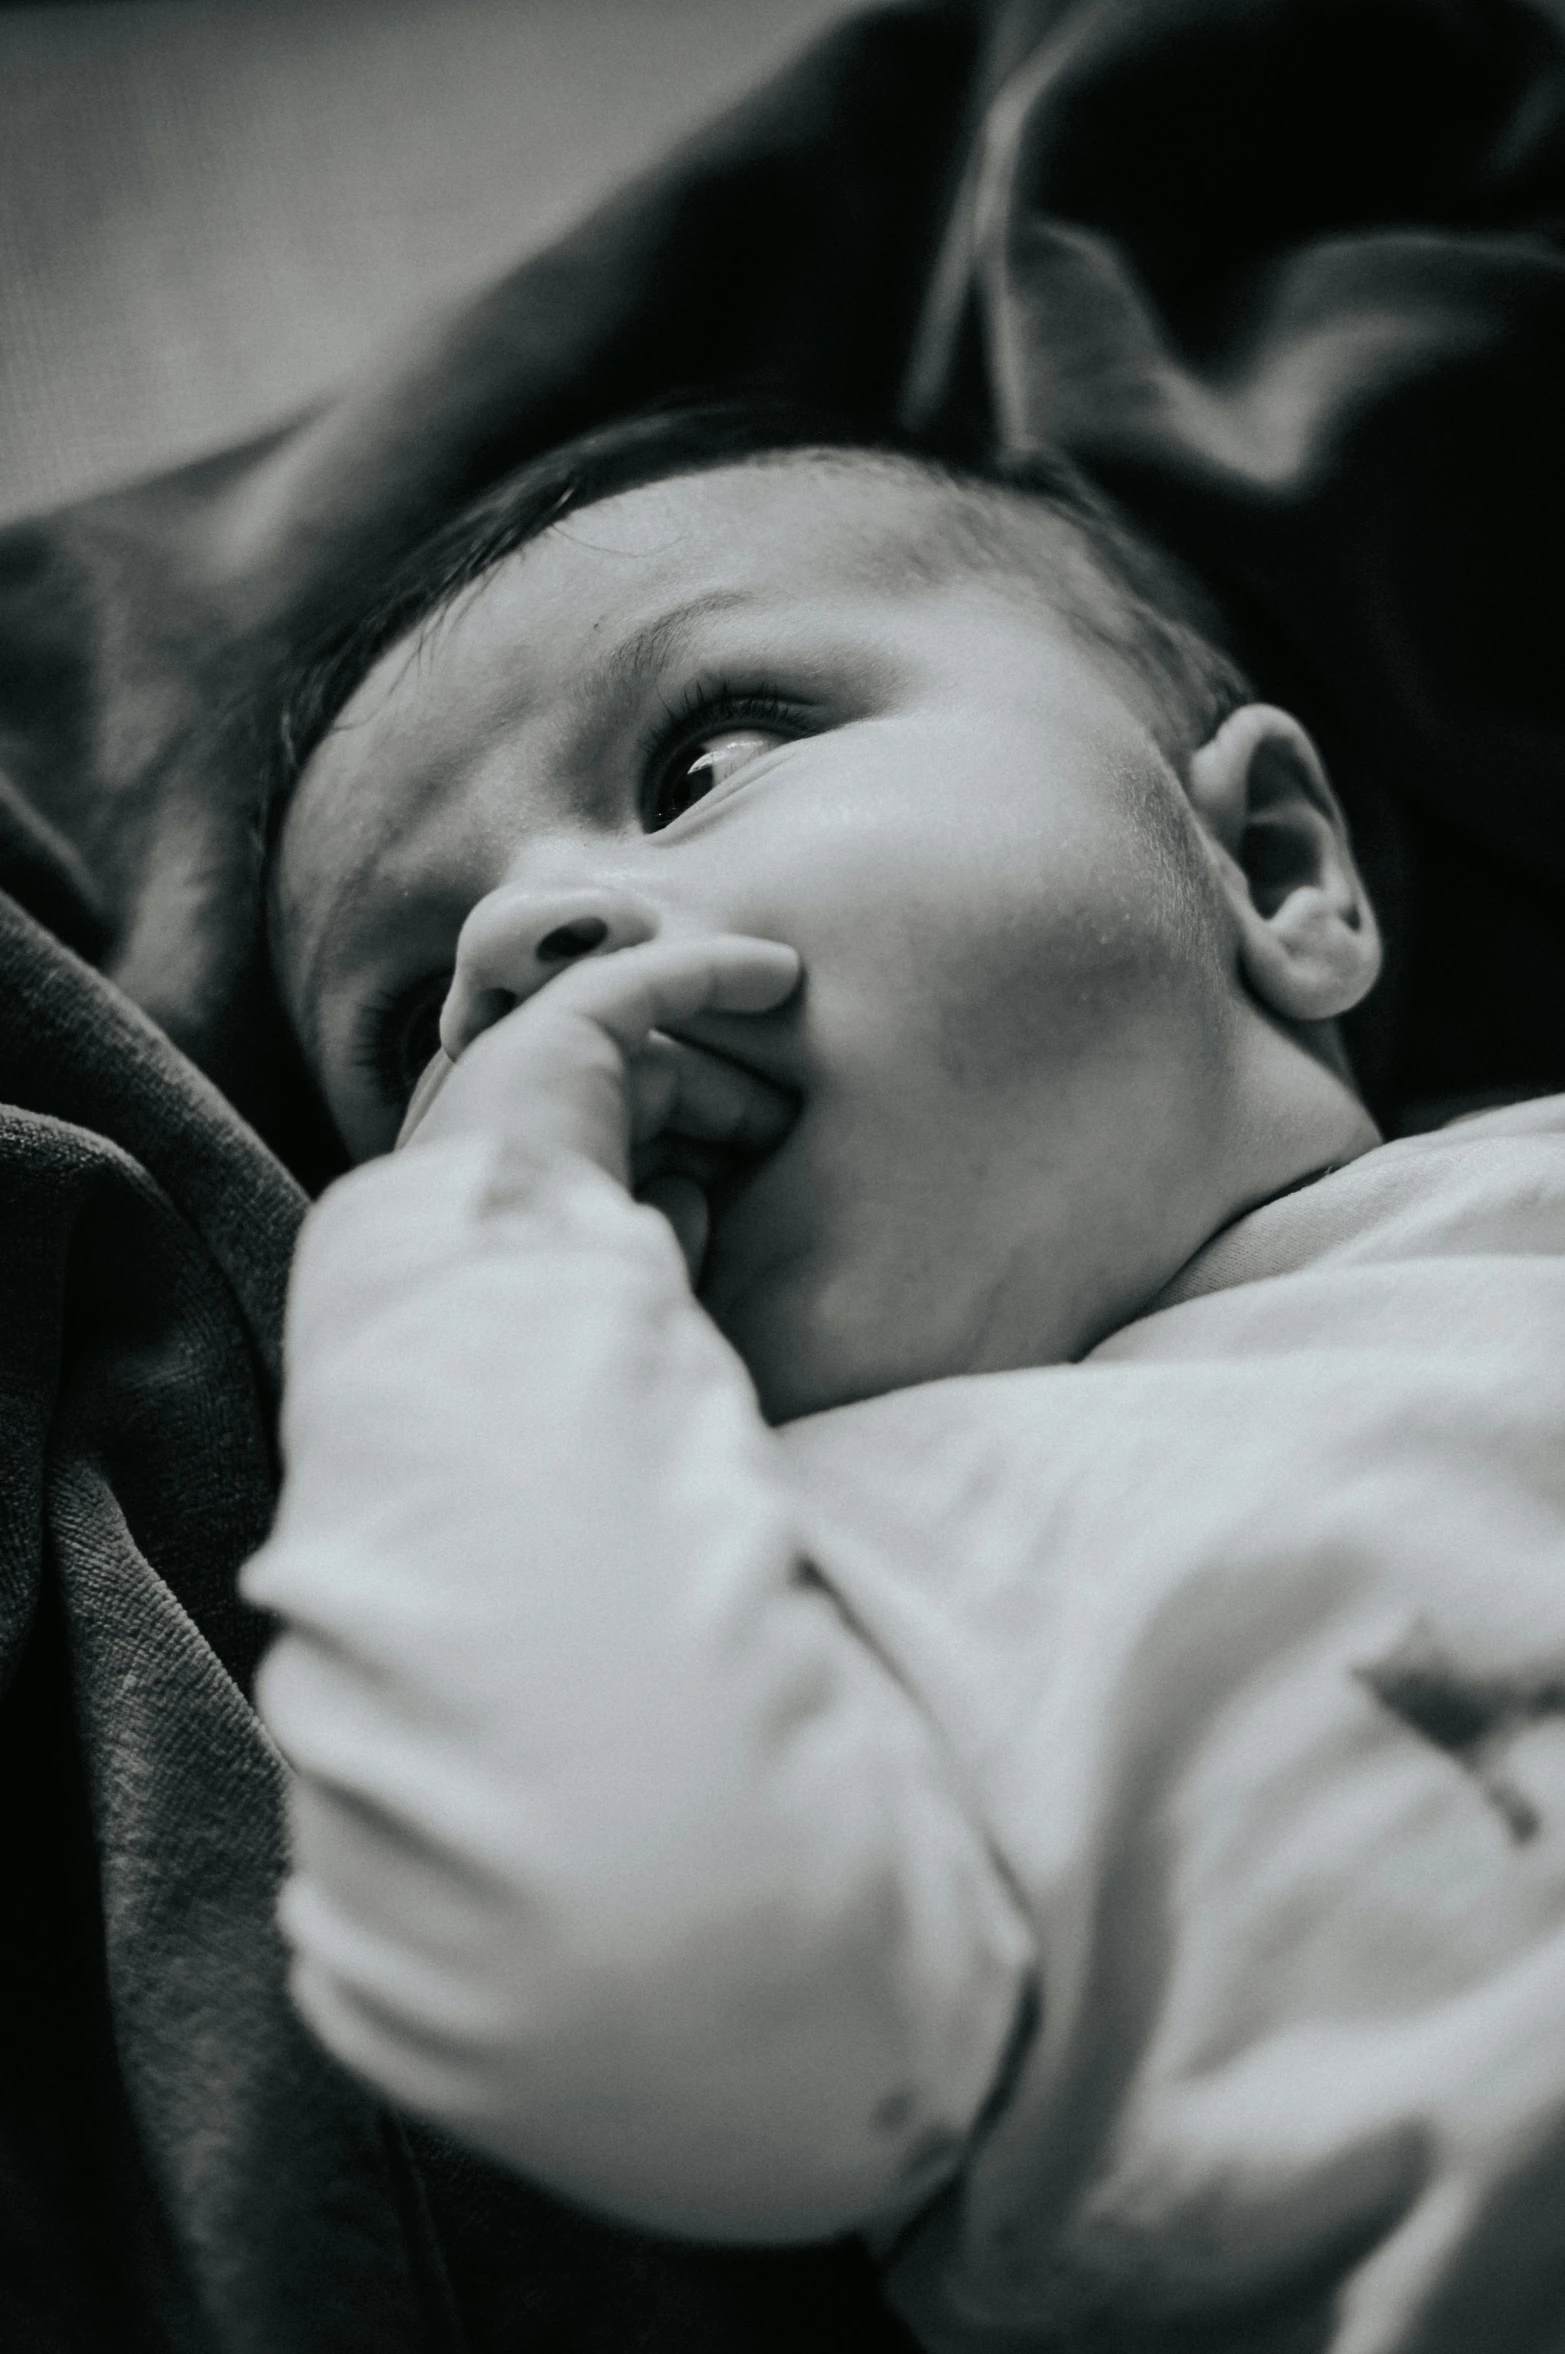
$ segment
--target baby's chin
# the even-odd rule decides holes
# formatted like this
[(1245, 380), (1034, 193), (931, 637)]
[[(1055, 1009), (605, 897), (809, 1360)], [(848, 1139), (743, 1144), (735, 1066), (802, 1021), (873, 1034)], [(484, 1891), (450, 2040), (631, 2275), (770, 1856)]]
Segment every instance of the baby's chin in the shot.
[(746, 1365), (766, 1421), (775, 1427), (909, 1385), (881, 1366), (863, 1362), (851, 1345), (844, 1347), (839, 1337), (822, 1333), (811, 1317), (807, 1300), (767, 1297), (764, 1292), (751, 1297), (744, 1311), (733, 1320), (716, 1314), (713, 1319)]
[(975, 1361), (973, 1350), (961, 1344), (944, 1345), (930, 1323), (897, 1326), (883, 1314), (884, 1299), (877, 1287), (848, 1284), (813, 1286), (806, 1281), (788, 1285), (757, 1285), (727, 1312), (712, 1309), (713, 1319), (747, 1367), (767, 1423), (776, 1426), (934, 1381), (1003, 1368)]
[(747, 1367), (766, 1419), (774, 1426), (903, 1384), (882, 1377), (869, 1315), (853, 1311), (850, 1286), (832, 1282), (821, 1234), (802, 1229), (794, 1203), (764, 1168), (725, 1199), (723, 1188), (712, 1197), (708, 1247), (697, 1294), (703, 1306)]
[[(749, 1372), (766, 1419), (774, 1426), (928, 1382), (1074, 1361), (1146, 1304), (1139, 1296), (1129, 1304), (1081, 1281), (1089, 1251), (1074, 1257), (1047, 1243), (1010, 1250), (999, 1280), (982, 1279), (966, 1262), (962, 1233), (952, 1233), (946, 1250), (931, 1251), (928, 1234), (901, 1236), (881, 1225), (865, 1235), (851, 1216), (840, 1234), (828, 1220), (788, 1229), (761, 1193), (715, 1214), (698, 1297)], [(1069, 1264), (1078, 1280), (1050, 1280)]]
[(703, 1306), (747, 1367), (765, 1418), (774, 1426), (973, 1368), (964, 1345), (939, 1346), (934, 1318), (908, 1315), (906, 1300), (895, 1302), (873, 1266), (851, 1253), (834, 1265), (827, 1237), (818, 1235), (786, 1254), (773, 1231), (753, 1257), (719, 1215), (713, 1223), (711, 1248), (698, 1293)]
[[(1064, 1360), (1073, 1354), (1081, 1303), (1048, 1278), (1070, 1255), (1039, 1241), (1031, 1219), (987, 1253), (974, 1232), (972, 1203), (940, 1194), (933, 1228), (927, 1191), (843, 1181), (838, 1172), (850, 1156), (824, 1149), (833, 1140), (803, 1121), (764, 1161), (710, 1191), (708, 1244), (697, 1289), (700, 1302), (747, 1367), (767, 1420), (774, 1425), (934, 1380)], [(987, 1263), (997, 1256), (1005, 1272), (997, 1281)]]

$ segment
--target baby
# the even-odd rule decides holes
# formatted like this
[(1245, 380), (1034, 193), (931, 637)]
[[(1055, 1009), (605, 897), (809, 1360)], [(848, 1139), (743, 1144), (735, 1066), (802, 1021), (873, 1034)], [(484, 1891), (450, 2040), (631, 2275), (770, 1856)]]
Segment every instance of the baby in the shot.
[[(312, 1214), (294, 1280), (283, 1506), (246, 1590), (290, 1623), (263, 1676), (262, 1705), (296, 1773), (296, 1861), (284, 1908), (303, 2009), (351, 2067), (563, 2192), (650, 2227), (733, 2241), (866, 2233), (927, 2347), (1014, 2347), (1216, 2316), (1256, 2347), (1287, 2300), (1352, 2271), (1339, 2344), (1363, 2354), (1472, 2291), (1473, 2214), (1516, 2158), (1565, 2033), (1554, 1997), (1565, 1886), (1544, 1654), (1561, 1652), (1565, 1116), (1546, 1105), (1382, 1148), (1334, 1028), (1376, 979), (1378, 933), (1319, 759), (1293, 718), (1250, 697), (1158, 564), (1063, 474), (1007, 483), (910, 455), (702, 419), (623, 427), (504, 487), (423, 555), (307, 701), (273, 868), (275, 961), (297, 1034), (358, 1171)], [(1526, 2080), (1469, 2126), (1471, 2083), (1501, 2080), (1524, 2043)], [(1465, 1694), (1477, 1728), (1460, 1755), (1427, 1694)]]

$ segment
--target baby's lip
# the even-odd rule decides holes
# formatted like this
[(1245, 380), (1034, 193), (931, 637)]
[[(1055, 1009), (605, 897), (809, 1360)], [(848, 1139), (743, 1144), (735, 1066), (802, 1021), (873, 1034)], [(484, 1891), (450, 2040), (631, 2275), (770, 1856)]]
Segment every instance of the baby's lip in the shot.
[(809, 1080), (808, 1064), (796, 1000), (790, 999), (784, 1007), (766, 1015), (702, 1015), (669, 1033), (726, 1060), (759, 1081), (793, 1095), (802, 1096)]
[(663, 1175), (687, 1178), (700, 1187), (715, 1215), (727, 1205), (786, 1140), (796, 1124), (802, 1107), (798, 1091), (740, 1058), (701, 1043), (702, 1063), (722, 1063), (743, 1079), (737, 1095), (703, 1097), (699, 1089), (682, 1110), (677, 1105), (669, 1124), (636, 1145), (632, 1153), (632, 1179), (637, 1188)]
[(809, 1102), (796, 1088), (791, 1091), (795, 1108), (784, 1130), (764, 1146), (723, 1151), (709, 1178), (701, 1180), (708, 1199), (714, 1239), (737, 1211), (745, 1207), (758, 1184), (773, 1177), (777, 1164), (788, 1155), (798, 1136)]

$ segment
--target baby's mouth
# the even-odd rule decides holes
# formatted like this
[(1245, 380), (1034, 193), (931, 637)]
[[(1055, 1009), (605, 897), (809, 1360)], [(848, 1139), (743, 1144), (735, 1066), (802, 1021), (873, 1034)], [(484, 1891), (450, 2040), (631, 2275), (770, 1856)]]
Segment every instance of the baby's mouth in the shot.
[(795, 1100), (785, 1124), (762, 1145), (735, 1146), (668, 1130), (637, 1150), (632, 1168), (632, 1188), (637, 1199), (659, 1209), (668, 1219), (684, 1252), (693, 1288), (699, 1288), (725, 1228), (759, 1176), (775, 1158), (796, 1125), (799, 1107)]
[(773, 1160), (785, 1139), (780, 1140), (765, 1151), (730, 1155), (727, 1165), (711, 1179), (704, 1188), (714, 1229), (732, 1213), (760, 1173)]
[(804, 1098), (786, 1058), (783, 1069), (769, 1068), (781, 1045), (764, 1018), (718, 1023), (715, 1019), (669, 1034), (680, 1058), (666, 1126), (632, 1146), (630, 1176), (636, 1198), (661, 1211), (680, 1243), (693, 1286), (699, 1289), (735, 1211), (797, 1125)]

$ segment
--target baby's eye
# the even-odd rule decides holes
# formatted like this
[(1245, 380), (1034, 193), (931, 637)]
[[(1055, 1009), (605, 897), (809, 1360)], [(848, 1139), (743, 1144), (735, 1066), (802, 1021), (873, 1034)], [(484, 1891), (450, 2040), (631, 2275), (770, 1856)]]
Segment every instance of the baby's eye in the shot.
[(448, 972), (422, 976), (417, 982), (369, 1006), (354, 1059), (363, 1067), (367, 1067), (381, 1097), (405, 1106), (417, 1081), (438, 1048), (440, 1015), (452, 979)]
[(643, 821), (648, 832), (666, 827), (716, 787), (722, 785), (752, 761), (788, 739), (779, 732), (751, 726), (716, 730), (687, 743), (665, 762), (653, 780)]
[(399, 1056), (399, 1092), (409, 1094), (440, 1046), (440, 1017), (449, 988), (449, 978), (443, 975), (420, 998), (407, 1015), (398, 1040)]

